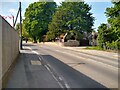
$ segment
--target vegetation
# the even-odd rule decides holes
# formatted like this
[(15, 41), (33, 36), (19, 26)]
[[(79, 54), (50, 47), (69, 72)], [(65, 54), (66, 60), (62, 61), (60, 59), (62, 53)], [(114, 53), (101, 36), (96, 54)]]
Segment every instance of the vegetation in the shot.
[(88, 46), (84, 49), (93, 50), (103, 50), (103, 49), (97, 46)]
[[(91, 32), (93, 31), (92, 27), (94, 22), (94, 18), (90, 12), (91, 8), (89, 5), (84, 2), (66, 2), (69, 0), (65, 0), (65, 2), (62, 2), (60, 6), (57, 7), (56, 3), (54, 2), (37, 2), (30, 4), (25, 13), (25, 18), (23, 21), (23, 36), (32, 38), (34, 42), (41, 41), (43, 41), (43, 37), (46, 37), (48, 41), (55, 40), (55, 38), (59, 37), (60, 35), (67, 34), (67, 36), (65, 39), (66, 41), (70, 39), (73, 40), (81, 40), (79, 39), (83, 38), (83, 33), (86, 32), (86, 33)], [(106, 24), (102, 23), (98, 28), (98, 35), (97, 39), (98, 43), (98, 47), (97, 48), (105, 50), (106, 49), (110, 49), (115, 50), (120, 49), (120, 1), (118, 2), (113, 2), (114, 6), (109, 8), (107, 8), (105, 13), (108, 18), (108, 24)], [(16, 27), (17, 30), (19, 30), (19, 23)]]
[[(23, 39), (27, 39), (30, 38), (29, 34), (28, 33), (25, 29), (24, 24), (22, 26), (22, 35)], [(17, 24), (15, 28), (18, 32), (19, 36), (20, 34), (20, 23), (17, 23)]]
[(98, 41), (98, 45), (100, 48), (107, 49), (117, 50), (119, 49), (120, 51), (120, 1), (118, 2), (113, 2), (114, 6), (115, 7), (107, 8), (105, 13), (108, 18), (108, 24), (101, 24), (98, 28), (98, 39), (97, 37)]
[(19, 36), (20, 34), (20, 23), (17, 23), (16, 27), (15, 28), (18, 32)]
[(90, 8), (89, 5), (84, 3), (85, 2), (62, 2), (61, 6), (58, 7), (57, 10), (53, 16), (52, 21), (50, 23), (48, 27), (49, 31), (47, 32), (47, 36), (48, 40), (50, 40), (54, 39), (62, 34), (68, 33), (69, 37), (68, 35), (67, 39), (75, 39), (79, 40), (80, 39), (82, 35), (80, 35), (84, 33), (82, 32), (91, 32), (92, 30), (93, 23), (94, 19), (92, 16), (92, 13), (88, 12), (91, 10), (91, 6)]
[(49, 23), (52, 19), (52, 15), (54, 14), (56, 7), (56, 3), (54, 2), (35, 2), (31, 4), (30, 4), (28, 8), (26, 10), (25, 15), (25, 19), (23, 21), (24, 28), (32, 39), (33, 39), (36, 44), (37, 40), (42, 41), (42, 37), (45, 35), (48, 30), (48, 25)]

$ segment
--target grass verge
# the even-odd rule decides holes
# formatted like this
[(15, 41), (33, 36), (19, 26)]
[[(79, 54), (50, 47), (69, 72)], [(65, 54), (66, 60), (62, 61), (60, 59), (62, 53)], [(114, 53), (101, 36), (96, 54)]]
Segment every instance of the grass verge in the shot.
[(118, 53), (118, 51), (114, 50), (105, 50), (97, 46), (88, 46), (85, 48), (83, 49), (92, 50), (98, 50), (102, 51), (113, 52)]

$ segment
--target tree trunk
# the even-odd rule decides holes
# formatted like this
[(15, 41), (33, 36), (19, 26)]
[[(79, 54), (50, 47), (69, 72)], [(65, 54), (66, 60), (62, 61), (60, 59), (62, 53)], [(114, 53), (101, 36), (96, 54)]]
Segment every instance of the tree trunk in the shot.
[(32, 43), (37, 43), (36, 37), (33, 37), (34, 42)]

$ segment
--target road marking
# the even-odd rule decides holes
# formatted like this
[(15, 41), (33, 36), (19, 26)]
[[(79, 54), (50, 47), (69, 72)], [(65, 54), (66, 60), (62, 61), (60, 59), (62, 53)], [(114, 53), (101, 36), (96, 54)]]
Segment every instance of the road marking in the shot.
[(47, 70), (51, 72), (48, 66), (46, 65), (44, 66), (48, 69)]
[(68, 84), (65, 83), (66, 88), (70, 88)]
[(65, 88), (64, 87), (55, 76), (52, 71), (51, 71), (47, 65), (45, 65), (45, 66), (49, 72), (50, 72), (53, 77), (57, 82), (61, 88)]
[(34, 53), (38, 55), (39, 55), (39, 53), (35, 51), (31, 51)]
[(59, 79), (60, 80), (62, 81), (62, 78), (60, 76)]
[[(64, 87), (55, 76), (53, 73), (50, 69), (49, 67), (52, 67), (48, 64), (48, 66), (47, 65), (45, 65), (46, 68), (51, 74), (53, 77), (57, 82), (61, 88), (64, 88)], [(40, 61), (43, 60), (41, 58), (43, 58), (42, 56), (39, 55), (39, 53), (35, 51), (31, 51), (36, 54), (38, 55)], [(30, 50), (33, 50), (30, 47), (26, 47), (29, 48)], [(66, 85), (68, 87), (68, 85)], [(59, 77), (59, 78), (61, 78)], [(49, 66), (49, 67), (48, 66)]]
[(40, 61), (41, 61), (43, 60), (39, 57), (41, 56), (38, 56)]

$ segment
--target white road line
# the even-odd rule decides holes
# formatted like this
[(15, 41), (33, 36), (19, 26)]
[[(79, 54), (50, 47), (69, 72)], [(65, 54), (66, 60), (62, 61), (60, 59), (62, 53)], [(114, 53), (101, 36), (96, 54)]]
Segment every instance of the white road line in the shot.
[(39, 53), (35, 51), (31, 51), (34, 53), (38, 55), (39, 55)]
[(51, 67), (48, 63), (47, 65), (51, 68)]
[(62, 79), (63, 78), (59, 77), (59, 80), (62, 81)]
[[(50, 72), (53, 77), (57, 82), (61, 88), (65, 88), (63, 86), (59, 81), (54, 75), (49, 68), (50, 67), (51, 67), (48, 63), (49, 67), (46, 65), (45, 64), (46, 69)], [(41, 61), (41, 57), (38, 52), (34, 51), (31, 51), (34, 53), (38, 55), (40, 61)], [(33, 50), (29, 47), (26, 48), (30, 48), (28, 49)]]
[(57, 82), (61, 88), (65, 88), (63, 86), (59, 81), (54, 75), (47, 65), (45, 65), (45, 66), (49, 72), (50, 72), (53, 77)]
[(46, 64), (45, 66), (49, 72), (51, 72), (48, 66)]
[(65, 84), (66, 88), (70, 88), (68, 84), (66, 82)]
[(41, 56), (38, 56), (40, 61), (42, 61), (40, 57)]
[(31, 50), (33, 50), (29, 47), (25, 47), (27, 48)]

